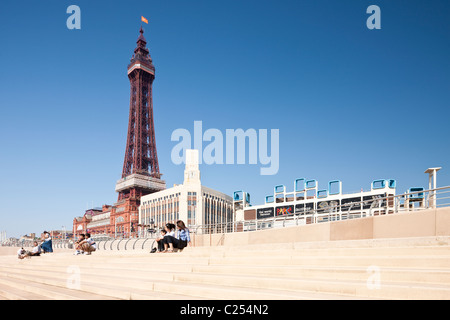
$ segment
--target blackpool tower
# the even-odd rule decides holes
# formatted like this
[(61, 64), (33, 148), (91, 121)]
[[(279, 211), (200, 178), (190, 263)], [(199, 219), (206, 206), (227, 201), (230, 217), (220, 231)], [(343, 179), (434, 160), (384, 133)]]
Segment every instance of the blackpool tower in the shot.
[(121, 179), (116, 184), (116, 191), (119, 193), (118, 198), (118, 204), (125, 201), (130, 203), (131, 207), (138, 207), (140, 198), (144, 195), (165, 189), (166, 188), (165, 181), (161, 180), (161, 174), (159, 170), (155, 139), (155, 132), (153, 116), (153, 109), (152, 86), (155, 76), (155, 68), (146, 45), (147, 43), (143, 35), (144, 31), (141, 27), (135, 50), (128, 67), (128, 76), (130, 83), (130, 100), (128, 130), (124, 161)]
[(161, 180), (156, 149), (153, 113), (152, 85), (155, 78), (155, 68), (146, 45), (146, 41), (141, 27), (135, 50), (128, 67), (128, 76), (130, 83), (130, 99), (128, 129), (124, 161), (121, 179), (117, 181), (115, 189), (118, 193), (118, 201), (113, 206), (103, 205), (102, 210), (91, 209), (86, 211), (84, 216), (74, 218), (73, 231), (76, 236), (83, 232), (89, 232), (95, 234), (106, 234), (117, 237), (130, 237), (136, 235), (139, 221), (139, 209), (141, 197), (145, 195), (166, 189), (165, 181)]

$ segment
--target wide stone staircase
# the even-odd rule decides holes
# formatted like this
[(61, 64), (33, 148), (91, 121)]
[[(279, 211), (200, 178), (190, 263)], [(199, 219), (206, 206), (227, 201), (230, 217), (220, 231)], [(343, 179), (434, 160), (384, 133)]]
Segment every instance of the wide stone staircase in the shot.
[(73, 255), (73, 251), (57, 250), (53, 253), (22, 260), (13, 255), (0, 256), (0, 299), (69, 299), (94, 300), (107, 299), (192, 300), (196, 299), (265, 300), (324, 299), (450, 299), (450, 237), (417, 238), (286, 243), (263, 245), (250, 245), (239, 247), (189, 247), (178, 253), (150, 253), (138, 250), (124, 251), (98, 251), (90, 255)]

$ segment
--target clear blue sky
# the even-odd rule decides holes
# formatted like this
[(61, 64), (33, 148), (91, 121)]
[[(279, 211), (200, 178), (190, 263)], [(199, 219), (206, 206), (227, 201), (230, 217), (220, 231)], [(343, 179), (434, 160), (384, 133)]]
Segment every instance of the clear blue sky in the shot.
[[(413, 186), (427, 186), (427, 176), (422, 172), (430, 166), (443, 166), (438, 175), (438, 186), (450, 185), (449, 137), (450, 95), (450, 2), (446, 0), (414, 1), (382, 0), (304, 1), (297, 0), (157, 1), (3, 1), (0, 8), (0, 177), (0, 230), (7, 230), (10, 237), (48, 229), (72, 228), (73, 217), (82, 215), (87, 206), (114, 203), (117, 199), (115, 184), (121, 175), (125, 148), (129, 106), (129, 83), (125, 69), (136, 45), (141, 14), (149, 19), (145, 34), (156, 69), (154, 88), (154, 113), (160, 169), (168, 186), (182, 182), (184, 166), (171, 163), (170, 154), (175, 143), (169, 140), (174, 129), (185, 128), (192, 132), (195, 119), (203, 121), (203, 129), (280, 129), (280, 169), (276, 176), (260, 176), (260, 165), (201, 165), (203, 184), (231, 195), (233, 191), (242, 189), (251, 193), (253, 204), (260, 204), (276, 184), (284, 184), (291, 190), (295, 178), (304, 177), (318, 180), (321, 188), (330, 180), (342, 179), (344, 192), (368, 189), (372, 180), (383, 178), (397, 179), (398, 194)], [(68, 30), (66, 9), (71, 3), (81, 7), (81, 30)], [(373, 3), (381, 8), (381, 30), (368, 30), (366, 8)]]

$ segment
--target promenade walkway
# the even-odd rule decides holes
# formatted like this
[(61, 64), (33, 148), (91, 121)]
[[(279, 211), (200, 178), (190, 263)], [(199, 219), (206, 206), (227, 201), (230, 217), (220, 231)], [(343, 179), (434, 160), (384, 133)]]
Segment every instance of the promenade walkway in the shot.
[(180, 253), (152, 254), (142, 250), (119, 251), (98, 251), (89, 256), (83, 255), (74, 256), (72, 251), (60, 249), (51, 254), (20, 260), (14, 255), (18, 248), (0, 248), (0, 299), (151, 299), (189, 299), (275, 300), (302, 299), (450, 299), (450, 237), (424, 237), (413, 238), (304, 242), (238, 246), (190, 247)]

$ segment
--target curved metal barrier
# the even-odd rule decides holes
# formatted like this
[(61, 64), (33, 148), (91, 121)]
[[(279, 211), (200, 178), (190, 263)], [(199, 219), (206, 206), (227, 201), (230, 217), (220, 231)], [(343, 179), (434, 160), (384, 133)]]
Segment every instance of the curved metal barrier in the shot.
[[(118, 239), (106, 240), (96, 240), (97, 250), (102, 251), (123, 251), (142, 250), (146, 250), (150, 251), (156, 244), (155, 238), (116, 238)], [(74, 244), (72, 240), (53, 240), (52, 245), (53, 249), (74, 249)], [(17, 241), (16, 243), (2, 244), (2, 246), (25, 247), (33, 247), (33, 241)]]
[[(142, 248), (142, 250), (146, 250), (146, 251), (150, 252), (153, 247), (154, 247), (156, 240), (154, 239), (148, 239), (152, 241), (150, 241), (143, 243)], [(147, 246), (145, 246), (145, 243), (147, 243)]]
[[(123, 245), (121, 246), (119, 245), (125, 240), (127, 239), (122, 239), (118, 242), (117, 246), (117, 250), (120, 251), (122, 249), (119, 248), (122, 248), (123, 251), (124, 249)], [(126, 243), (127, 242), (123, 243), (126, 244)]]
[[(128, 242), (130, 242), (132, 239), (128, 239), (128, 241), (126, 241), (124, 248), (125, 252), (127, 250), (127, 246)], [(138, 239), (134, 239), (132, 240), (135, 240), (136, 243)]]
[(110, 250), (114, 250), (112, 248), (112, 244), (115, 243), (113, 242), (117, 240), (115, 239), (116, 240), (112, 240), (110, 246)]
[[(140, 247), (136, 245), (141, 242), (142, 242), (142, 243), (146, 241), (146, 239), (139, 239), (133, 243), (132, 250), (135, 250), (137, 246), (138, 248)], [(141, 246), (142, 248), (142, 245)]]
[[(97, 250), (102, 251), (122, 251), (145, 250), (151, 250), (156, 244), (155, 238), (117, 238), (119, 239), (105, 240), (96, 240)], [(73, 248), (73, 244), (70, 242), (56, 242), (52, 244), (54, 248), (63, 249), (69, 249)]]

